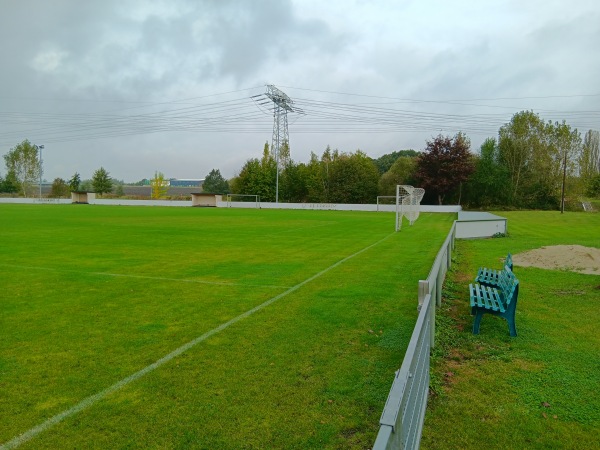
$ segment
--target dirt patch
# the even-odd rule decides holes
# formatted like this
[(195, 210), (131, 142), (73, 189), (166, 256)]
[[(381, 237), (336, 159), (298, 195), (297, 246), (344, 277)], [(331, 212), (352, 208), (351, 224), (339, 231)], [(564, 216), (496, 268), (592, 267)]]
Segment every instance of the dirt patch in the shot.
[(515, 255), (513, 255), (513, 262), (516, 266), (533, 267), (556, 270), (567, 270), (585, 274), (600, 275), (600, 249), (592, 247), (586, 247), (578, 245), (558, 245), (556, 246), (548, 246)]

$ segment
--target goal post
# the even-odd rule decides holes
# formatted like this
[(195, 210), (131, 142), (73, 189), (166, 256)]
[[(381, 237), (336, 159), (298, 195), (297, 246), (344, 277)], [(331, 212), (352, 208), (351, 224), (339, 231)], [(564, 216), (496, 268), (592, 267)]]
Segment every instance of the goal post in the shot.
[[(233, 207), (233, 202), (254, 203), (254, 208), (260, 208), (260, 196), (251, 194), (227, 194), (227, 207)], [(234, 200), (234, 198), (237, 199), (239, 198), (239, 200)]]
[(400, 232), (402, 224), (402, 218), (405, 217), (409, 221), (409, 225), (412, 225), (418, 219), (420, 211), (420, 204), (425, 192), (423, 188), (415, 188), (409, 185), (396, 185), (396, 219), (395, 230)]
[(380, 205), (394, 205), (395, 203), (396, 196), (390, 195), (392, 196), (387, 195), (385, 196), (377, 196), (377, 211), (381, 210), (380, 209)]
[(396, 193), (395, 204), (396, 208), (395, 221), (395, 231), (401, 231), (403, 213), (402, 204), (403, 197), (406, 195), (406, 192), (401, 185), (396, 185)]

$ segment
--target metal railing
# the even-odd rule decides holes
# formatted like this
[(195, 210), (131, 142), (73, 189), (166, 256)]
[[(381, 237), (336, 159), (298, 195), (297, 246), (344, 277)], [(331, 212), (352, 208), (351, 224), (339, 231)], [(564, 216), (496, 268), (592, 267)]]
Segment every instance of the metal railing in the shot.
[(426, 280), (420, 280), (418, 293), (419, 315), (401, 366), (397, 372), (381, 416), (379, 432), (372, 450), (415, 449), (419, 448), (427, 403), (430, 377), (430, 350), (435, 346), (435, 316), (436, 306), (440, 306), (443, 281), (447, 272), (451, 265), (451, 256), (454, 246), (456, 222), (455, 221), (436, 257)]

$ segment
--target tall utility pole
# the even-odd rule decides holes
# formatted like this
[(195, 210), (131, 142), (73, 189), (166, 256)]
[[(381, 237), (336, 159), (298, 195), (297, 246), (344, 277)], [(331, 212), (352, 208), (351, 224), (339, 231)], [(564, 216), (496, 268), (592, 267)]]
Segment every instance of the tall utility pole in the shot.
[(279, 172), (281, 147), (285, 143), (289, 144), (289, 138), (287, 112), (295, 112), (303, 114), (302, 110), (293, 106), (294, 101), (282, 91), (277, 88), (273, 85), (267, 85), (267, 90), (265, 94), (273, 103), (273, 130), (271, 147), (271, 151), (275, 154), (276, 166), (276, 203), (278, 203), (279, 185)]
[(44, 145), (39, 145), (37, 147), (39, 151), (39, 198), (41, 202), (42, 196), (42, 174), (43, 170), (42, 159), (42, 149), (44, 149)]
[(567, 161), (567, 153), (566, 148), (564, 152), (563, 171), (562, 189), (561, 196), (561, 207), (560, 211), (562, 215), (564, 213), (565, 201), (565, 189), (566, 183)]

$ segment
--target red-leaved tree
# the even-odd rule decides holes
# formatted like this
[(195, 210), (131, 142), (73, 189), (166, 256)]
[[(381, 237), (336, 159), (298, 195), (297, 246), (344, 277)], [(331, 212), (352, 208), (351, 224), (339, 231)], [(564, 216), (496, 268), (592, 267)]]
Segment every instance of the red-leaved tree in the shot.
[(431, 141), (427, 141), (427, 146), (425, 150), (418, 158), (416, 176), (419, 181), (419, 187), (424, 188), (427, 192), (437, 196), (440, 206), (446, 195), (454, 190), (467, 180), (474, 170), (473, 158), (470, 152), (470, 141), (461, 131), (453, 137), (439, 135)]

